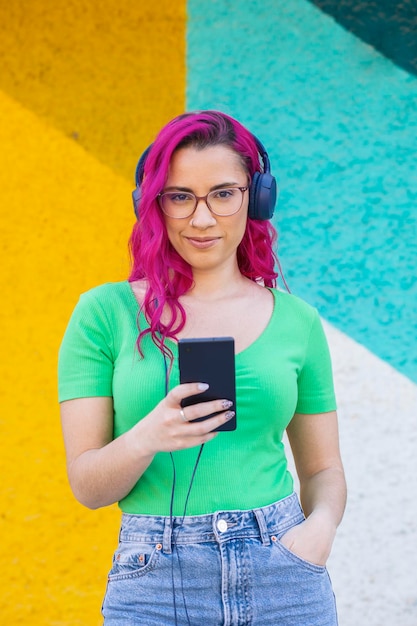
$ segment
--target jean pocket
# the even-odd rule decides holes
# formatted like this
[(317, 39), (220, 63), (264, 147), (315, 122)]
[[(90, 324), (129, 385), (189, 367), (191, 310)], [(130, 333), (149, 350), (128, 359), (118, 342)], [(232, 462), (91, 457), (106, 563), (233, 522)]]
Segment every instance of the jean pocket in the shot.
[(162, 544), (153, 544), (121, 543), (114, 555), (112, 567), (109, 573), (108, 580), (111, 581), (141, 577), (156, 567), (161, 553)]
[[(273, 536), (272, 540), (281, 553), (283, 557), (290, 561), (294, 564), (309, 570), (316, 573), (322, 573), (326, 571), (326, 566), (320, 565), (309, 561), (299, 556), (286, 547), (281, 541), (279, 537)], [(281, 536), (283, 536), (284, 532)]]

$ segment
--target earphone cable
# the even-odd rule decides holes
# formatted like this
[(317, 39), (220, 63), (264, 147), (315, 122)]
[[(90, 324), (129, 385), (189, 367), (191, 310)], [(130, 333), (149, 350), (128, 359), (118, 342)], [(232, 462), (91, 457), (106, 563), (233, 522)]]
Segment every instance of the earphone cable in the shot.
[[(204, 444), (201, 444), (194, 466), (189, 485), (182, 515), (175, 533), (175, 529), (173, 527), (173, 511), (175, 495), (175, 488), (176, 474), (174, 457), (171, 451), (170, 455), (173, 468), (173, 479), (170, 504), (170, 526), (172, 533), (171, 545), (174, 549), (177, 545), (177, 538), (185, 518), (189, 499), (197, 470), (204, 447)], [(177, 549), (176, 555), (179, 568), (181, 587), (181, 591), (183, 603), (188, 625), (191, 626), (185, 597), (184, 583), (180, 557)], [(174, 566), (174, 557), (172, 561), (171, 573), (173, 589), (174, 610), (175, 620), (175, 625), (177, 625), (177, 611), (175, 591)]]
[[(176, 534), (173, 525), (174, 516), (173, 513), (174, 508), (176, 481), (176, 469), (173, 451), (169, 452), (173, 470), (169, 512), (169, 521), (171, 532), (171, 548), (175, 548), (178, 535), (184, 521), (192, 488), (197, 470), (204, 447), (204, 442), (200, 447), (193, 469), (189, 486), (187, 492), (182, 515), (178, 525)], [(171, 564), (171, 575), (173, 599), (175, 626), (178, 624), (178, 615), (175, 588), (174, 561), (174, 555), (173, 553)], [(179, 569), (181, 585), (181, 591), (184, 608), (188, 625), (191, 626), (185, 598), (185, 594), (183, 576), (180, 558), (178, 551), (176, 553)], [(168, 368), (166, 353), (163, 353), (165, 374), (165, 397), (168, 393), (169, 389), (169, 378), (170, 368)]]
[[(170, 524), (171, 533), (173, 533), (173, 510), (175, 494), (176, 478), (176, 471), (174, 459), (172, 451), (170, 455), (173, 471), (171, 493), (169, 514)], [(177, 626), (177, 613), (176, 596), (175, 589), (174, 566), (174, 558), (172, 555), (171, 566), (171, 580), (173, 595), (174, 616), (175, 620), (175, 626)], [(173, 542), (171, 537), (171, 547), (173, 547)], [(173, 537), (173, 535), (170, 536)]]

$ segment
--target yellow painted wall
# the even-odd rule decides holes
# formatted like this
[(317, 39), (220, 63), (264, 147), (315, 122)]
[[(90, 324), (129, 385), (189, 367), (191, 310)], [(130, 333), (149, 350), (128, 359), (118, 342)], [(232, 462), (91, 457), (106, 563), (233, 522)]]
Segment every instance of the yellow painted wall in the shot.
[(136, 158), (165, 121), (185, 108), (185, 0), (165, 0), (130, 3), (123, 0), (82, 1), (18, 0), (0, 5), (0, 176), (1, 244), (0, 371), (1, 390), (0, 427), (1, 448), (0, 465), (2, 506), (0, 524), (4, 579), (0, 593), (0, 625), (100, 625), (100, 608), (112, 552), (116, 543), (119, 514), (116, 506), (93, 512), (83, 508), (74, 499), (67, 484), (56, 394), (56, 354), (66, 323), (80, 292), (102, 282), (124, 278), (128, 272), (127, 240), (133, 220), (130, 195)]

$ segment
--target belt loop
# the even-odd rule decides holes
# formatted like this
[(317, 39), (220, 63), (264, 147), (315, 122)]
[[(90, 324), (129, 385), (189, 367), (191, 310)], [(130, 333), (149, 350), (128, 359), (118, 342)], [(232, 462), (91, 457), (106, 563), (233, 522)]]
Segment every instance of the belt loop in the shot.
[(124, 528), (125, 514), (122, 514), (122, 518), (120, 527), (119, 531), (118, 540), (119, 544), (121, 541), (122, 533)]
[(172, 534), (171, 519), (168, 517), (166, 517), (164, 526), (163, 541), (162, 539), (163, 552), (166, 554), (171, 554), (172, 550)]
[(270, 545), (271, 541), (269, 536), (266, 522), (264, 514), (262, 509), (254, 509), (253, 511), (257, 520), (263, 545), (266, 546)]

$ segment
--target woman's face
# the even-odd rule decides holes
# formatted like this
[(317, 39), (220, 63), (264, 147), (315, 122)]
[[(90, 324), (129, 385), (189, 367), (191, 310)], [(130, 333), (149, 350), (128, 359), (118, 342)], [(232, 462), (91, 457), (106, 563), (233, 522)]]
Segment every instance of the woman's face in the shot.
[[(240, 209), (236, 214), (225, 216), (218, 216), (212, 213), (204, 200), (199, 200), (194, 213), (186, 218), (174, 218), (164, 215), (168, 236), (173, 247), (183, 259), (189, 263), (194, 270), (208, 271), (218, 269), (226, 264), (236, 264), (236, 252), (245, 232), (247, 218), (249, 190), (243, 191), (243, 201)], [(219, 190), (229, 187), (246, 187), (248, 183), (248, 175), (241, 162), (239, 155), (227, 146), (218, 145), (200, 149), (191, 146), (177, 150), (172, 157), (164, 192), (178, 190), (184, 192), (191, 192), (201, 198), (213, 190)]]

